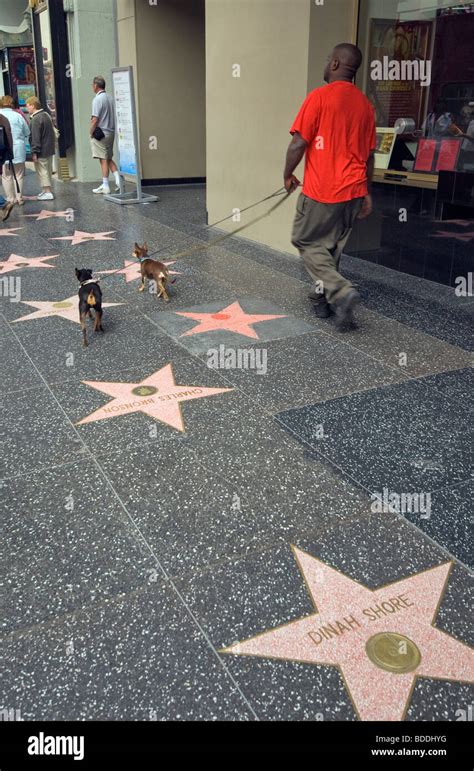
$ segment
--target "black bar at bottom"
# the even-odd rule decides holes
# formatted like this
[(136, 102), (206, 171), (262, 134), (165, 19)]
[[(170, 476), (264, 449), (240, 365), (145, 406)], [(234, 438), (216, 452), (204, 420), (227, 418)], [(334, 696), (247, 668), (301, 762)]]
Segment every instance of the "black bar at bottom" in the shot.
[(33, 768), (104, 768), (104, 763), (129, 764), (138, 760), (137, 768), (144, 768), (143, 762), (158, 761), (163, 755), (189, 753), (210, 753), (231, 759), (233, 755), (276, 752), (311, 753), (315, 758), (330, 757), (340, 762), (383, 763), (388, 759), (406, 762), (414, 759), (418, 765), (438, 763), (461, 769), (472, 769), (472, 753), (468, 736), (472, 734), (470, 722), (376, 723), (355, 722), (253, 723), (121, 722), (0, 722), (0, 771)]

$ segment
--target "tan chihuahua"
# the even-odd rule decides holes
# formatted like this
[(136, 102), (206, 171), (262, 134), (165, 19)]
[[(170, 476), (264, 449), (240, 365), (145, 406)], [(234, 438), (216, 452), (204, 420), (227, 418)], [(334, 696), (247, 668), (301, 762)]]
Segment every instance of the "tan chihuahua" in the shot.
[(137, 242), (131, 255), (140, 260), (141, 280), (141, 284), (137, 290), (143, 293), (145, 286), (145, 278), (156, 283), (158, 297), (162, 296), (165, 302), (169, 302), (169, 297), (166, 291), (166, 286), (167, 282), (174, 283), (174, 280), (170, 280), (169, 276), (169, 272), (166, 266), (161, 262), (147, 257), (148, 253), (148, 245), (145, 241), (141, 247)]

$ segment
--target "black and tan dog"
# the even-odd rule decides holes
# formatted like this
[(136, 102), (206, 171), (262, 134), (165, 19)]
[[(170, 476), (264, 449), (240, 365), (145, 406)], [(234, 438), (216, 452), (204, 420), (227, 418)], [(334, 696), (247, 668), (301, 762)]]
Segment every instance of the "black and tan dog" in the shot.
[(75, 273), (81, 285), (78, 292), (79, 300), (79, 312), (81, 328), (83, 333), (83, 346), (87, 348), (86, 319), (88, 315), (92, 318), (91, 309), (94, 308), (94, 332), (99, 331), (103, 332), (102, 321), (102, 293), (97, 280), (92, 279), (92, 270), (88, 269), (79, 269), (75, 268)]
[(169, 302), (169, 297), (166, 291), (167, 282), (174, 283), (174, 280), (170, 280), (168, 268), (163, 263), (147, 257), (148, 253), (148, 245), (146, 241), (141, 247), (136, 242), (132, 255), (136, 258), (140, 260), (141, 284), (138, 291), (144, 291), (146, 278), (150, 281), (154, 281), (156, 285), (158, 297), (162, 296), (165, 302)]

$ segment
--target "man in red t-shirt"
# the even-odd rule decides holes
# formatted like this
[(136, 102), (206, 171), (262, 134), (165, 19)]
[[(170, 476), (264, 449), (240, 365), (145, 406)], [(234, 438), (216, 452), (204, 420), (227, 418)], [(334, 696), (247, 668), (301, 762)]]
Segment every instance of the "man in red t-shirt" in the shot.
[(327, 318), (330, 314), (330, 305), (334, 307), (338, 329), (343, 330), (353, 323), (353, 309), (361, 297), (350, 282), (338, 272), (341, 254), (351, 232), (355, 219), (368, 216), (373, 208), (369, 189), (373, 171), (376, 142), (374, 109), (369, 101), (352, 82), (362, 61), (362, 54), (356, 46), (344, 43), (336, 46), (330, 55), (324, 73), (324, 79), (328, 85), (313, 90), (306, 98), (290, 130), (293, 138), (288, 148), (284, 173), (284, 183), (287, 191), (292, 192), (302, 183), (292, 174), (306, 152), (303, 190), (298, 199), (292, 237), (292, 244), (298, 248), (308, 272), (315, 283), (314, 291), (310, 295), (318, 317)]

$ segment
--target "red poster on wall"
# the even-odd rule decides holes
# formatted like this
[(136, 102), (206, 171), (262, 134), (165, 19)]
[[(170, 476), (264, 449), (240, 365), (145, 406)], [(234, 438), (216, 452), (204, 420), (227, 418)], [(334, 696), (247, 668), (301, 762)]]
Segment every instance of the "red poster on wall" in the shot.
[(436, 140), (426, 139), (420, 139), (418, 145), (416, 157), (414, 165), (414, 171), (425, 172), (431, 172), (432, 170), (435, 153), (437, 144)]
[(440, 147), (436, 167), (436, 171), (455, 171), (456, 169), (461, 143), (459, 140), (453, 139), (445, 139), (440, 142)]

